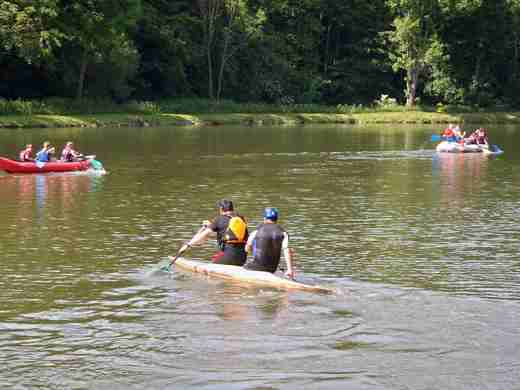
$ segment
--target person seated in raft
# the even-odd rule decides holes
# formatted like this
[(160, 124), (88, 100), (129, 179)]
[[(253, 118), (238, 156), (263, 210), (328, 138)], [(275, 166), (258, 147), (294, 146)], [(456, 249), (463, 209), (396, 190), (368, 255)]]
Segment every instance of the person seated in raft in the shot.
[(293, 261), (292, 262), (293, 255), (292, 251), (289, 247), (289, 237), (282, 227), (277, 224), (278, 216), (278, 209), (269, 207), (264, 210), (263, 223), (249, 237), (246, 246), (246, 251), (253, 254), (253, 260), (247, 262), (244, 266), (245, 269), (274, 273), (277, 269), (280, 261), (281, 253), (283, 252), (287, 267), (285, 275), (290, 278), (294, 278)]
[(464, 138), (466, 134), (466, 133), (462, 131), (458, 125), (453, 128), (453, 135), (455, 139), (455, 142), (457, 142), (460, 144), (464, 144)]
[(441, 137), (444, 141), (453, 142), (455, 141), (455, 135), (453, 127), (453, 124), (449, 124), (447, 128), (442, 131)]
[(50, 162), (54, 162), (57, 161), (56, 154), (56, 150), (54, 146), (51, 146), (48, 151), (49, 160)]
[(477, 143), (476, 138), (476, 134), (477, 130), (476, 130), (469, 135), (469, 136), (464, 139), (464, 144), (467, 145), (474, 145)]
[(489, 147), (489, 142), (486, 130), (482, 128), (479, 128), (475, 133), (476, 144), (487, 147)]
[(23, 162), (34, 162), (34, 158), (32, 157), (32, 153), (33, 149), (32, 148), (32, 144), (27, 144), (24, 150), (22, 150), (19, 154), (19, 160)]
[(35, 161), (38, 162), (49, 162), (53, 159), (53, 155), (55, 152), (55, 148), (51, 146), (50, 142), (49, 141), (45, 141), (42, 148), (36, 155)]
[(61, 156), (61, 161), (68, 162), (70, 162), (79, 161), (80, 159), (83, 155), (73, 149), (73, 142), (69, 141), (70, 142), (67, 142), (62, 151)]

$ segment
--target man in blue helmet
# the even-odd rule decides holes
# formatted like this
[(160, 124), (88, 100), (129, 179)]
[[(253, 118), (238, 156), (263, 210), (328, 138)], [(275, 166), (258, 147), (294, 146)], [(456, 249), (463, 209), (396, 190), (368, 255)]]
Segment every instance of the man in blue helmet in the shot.
[(282, 251), (287, 264), (286, 277), (294, 278), (294, 272), (292, 262), (292, 252), (289, 246), (289, 238), (287, 233), (277, 223), (279, 213), (277, 209), (269, 207), (264, 210), (264, 216), (263, 223), (249, 237), (246, 246), (246, 250), (249, 254), (252, 250), (253, 256), (253, 260), (245, 264), (244, 268), (251, 270), (263, 271), (272, 273), (276, 272), (279, 264)]

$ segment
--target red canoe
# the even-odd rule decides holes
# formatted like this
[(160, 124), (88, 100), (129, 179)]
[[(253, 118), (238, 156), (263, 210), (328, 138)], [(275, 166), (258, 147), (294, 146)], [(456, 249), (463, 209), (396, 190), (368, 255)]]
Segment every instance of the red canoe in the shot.
[(81, 171), (87, 170), (91, 165), (90, 160), (74, 162), (63, 162), (57, 161), (44, 163), (26, 162), (21, 162), (2, 157), (0, 157), (0, 170), (6, 171), (8, 173), (37, 173), (58, 172)]

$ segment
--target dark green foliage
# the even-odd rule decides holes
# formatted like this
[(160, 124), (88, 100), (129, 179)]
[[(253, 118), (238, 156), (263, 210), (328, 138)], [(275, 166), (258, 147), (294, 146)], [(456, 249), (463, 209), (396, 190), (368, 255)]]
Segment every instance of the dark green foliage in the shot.
[[(163, 101), (160, 106), (147, 105), (145, 110), (175, 109), (176, 105), (163, 102), (212, 97), (226, 104), (211, 103), (209, 110), (233, 108), (231, 101), (275, 104), (285, 106), (284, 110), (299, 104), (351, 107), (371, 104), (383, 95), (405, 102), (411, 67), (415, 66), (420, 75), (416, 84), (417, 98), (424, 104), (463, 105), (502, 108), (520, 107), (520, 2), (507, 0), (459, 1), (431, 0), (281, 0), (213, 0), (11, 0), (0, 2), (0, 97), (7, 99), (43, 99), (55, 96), (84, 98), (89, 110), (103, 108), (90, 102), (99, 100), (117, 102), (142, 101)], [(422, 44), (420, 58), (397, 56), (387, 39), (397, 27), (402, 28), (399, 33), (425, 34), (409, 41)], [(398, 22), (420, 15), (421, 28), (415, 29)], [(394, 41), (406, 49), (406, 36), (394, 34)], [(19, 100), (12, 110), (30, 111)], [(218, 11), (208, 18), (209, 6)], [(208, 28), (212, 29), (213, 36), (208, 40)]]
[(194, 65), (194, 59), (198, 57), (199, 43), (193, 40), (200, 31), (199, 20), (192, 14), (193, 8), (193, 1), (147, 0), (142, 3), (144, 11), (135, 31), (132, 36), (141, 56), (138, 73), (134, 81), (136, 88), (135, 95), (147, 99), (183, 96), (190, 95), (193, 87), (190, 83), (189, 77)]

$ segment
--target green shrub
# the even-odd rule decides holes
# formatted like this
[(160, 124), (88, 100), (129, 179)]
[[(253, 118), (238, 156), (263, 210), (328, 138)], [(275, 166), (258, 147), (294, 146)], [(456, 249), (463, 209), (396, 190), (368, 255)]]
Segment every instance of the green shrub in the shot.
[(30, 101), (26, 101), (21, 99), (11, 100), (0, 99), (0, 113), (3, 114), (27, 115), (32, 115), (34, 112), (34, 104)]
[(384, 109), (389, 109), (396, 108), (398, 105), (397, 100), (385, 94), (381, 94), (380, 98), (374, 101), (375, 106)]
[(437, 103), (436, 108), (436, 112), (439, 113), (445, 113), (447, 112), (446, 107), (442, 102), (438, 102), (440, 103)]
[(136, 101), (129, 102), (125, 106), (128, 112), (146, 114), (161, 114), (162, 110), (159, 104), (149, 101), (144, 101), (140, 102)]

